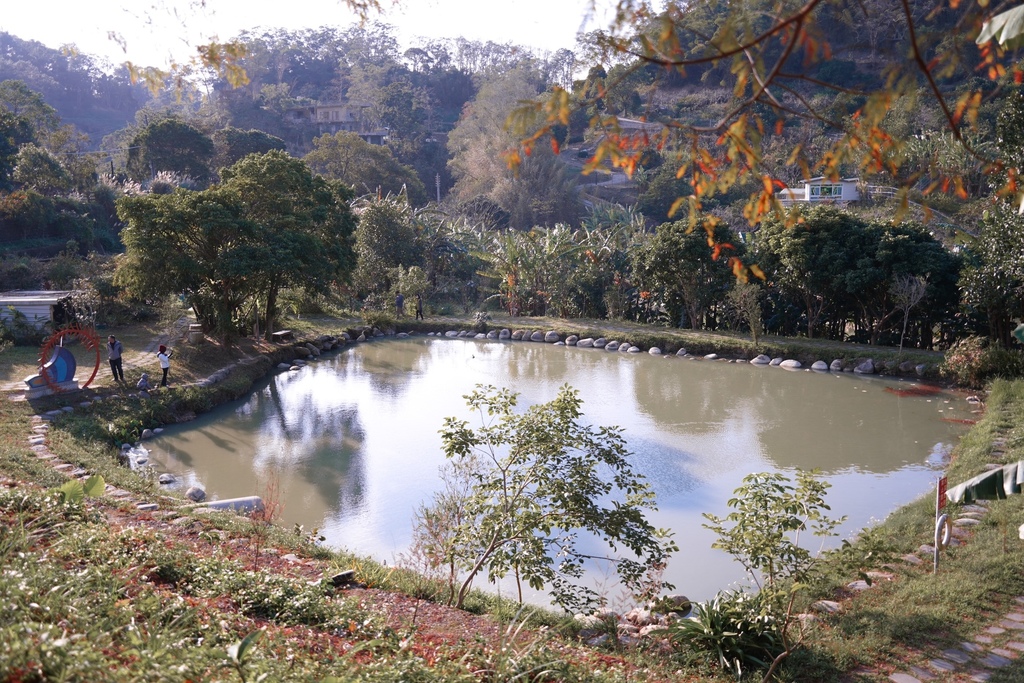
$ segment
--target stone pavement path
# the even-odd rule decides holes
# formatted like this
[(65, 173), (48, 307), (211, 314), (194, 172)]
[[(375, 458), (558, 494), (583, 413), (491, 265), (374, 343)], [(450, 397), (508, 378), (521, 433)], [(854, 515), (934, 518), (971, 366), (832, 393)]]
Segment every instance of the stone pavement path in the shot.
[[(986, 683), (998, 672), (1012, 666), (1015, 674), (1022, 665), (1024, 653), (1024, 596), (1017, 596), (1007, 611), (992, 620), (968, 641), (961, 642), (958, 646), (942, 650), (909, 652), (919, 665), (908, 665), (900, 671), (884, 671), (868, 668), (853, 672), (846, 680), (861, 682), (888, 681), (892, 683)], [(969, 542), (973, 527), (978, 525), (988, 512), (988, 501), (978, 501), (974, 504), (962, 505), (953, 524), (950, 546)], [(902, 560), (911, 565), (931, 565), (935, 548), (931, 545), (921, 545), (915, 554), (905, 555)], [(993, 438), (991, 456), (997, 461), (1006, 459), (1006, 435)], [(865, 582), (855, 582), (847, 586), (855, 591), (867, 589)], [(1002, 466), (999, 462), (987, 465), (989, 469)], [(889, 580), (895, 579), (894, 575), (884, 575)]]

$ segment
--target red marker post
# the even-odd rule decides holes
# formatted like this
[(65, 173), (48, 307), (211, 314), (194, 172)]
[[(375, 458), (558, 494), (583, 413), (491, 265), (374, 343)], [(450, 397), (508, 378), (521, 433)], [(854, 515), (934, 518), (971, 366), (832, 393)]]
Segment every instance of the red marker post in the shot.
[(934, 538), (933, 573), (937, 572), (938, 567), (939, 551), (947, 546), (951, 538), (951, 523), (947, 515), (942, 512), (946, 505), (947, 477), (943, 476), (938, 480), (936, 492), (936, 521)]

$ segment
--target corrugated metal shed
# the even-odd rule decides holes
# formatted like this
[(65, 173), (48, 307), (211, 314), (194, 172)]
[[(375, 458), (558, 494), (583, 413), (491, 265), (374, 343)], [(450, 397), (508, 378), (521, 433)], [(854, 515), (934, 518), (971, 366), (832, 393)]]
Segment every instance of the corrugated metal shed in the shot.
[(0, 320), (6, 323), (13, 318), (11, 308), (24, 314), (28, 322), (36, 327), (40, 328), (53, 321), (54, 307), (62, 300), (75, 293), (71, 290), (61, 291), (21, 291), (0, 292)]

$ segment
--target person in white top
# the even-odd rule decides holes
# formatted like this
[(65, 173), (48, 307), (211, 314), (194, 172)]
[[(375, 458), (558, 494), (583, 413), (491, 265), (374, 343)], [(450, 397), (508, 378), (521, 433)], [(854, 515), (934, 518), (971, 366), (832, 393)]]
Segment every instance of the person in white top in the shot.
[(164, 345), (160, 345), (157, 356), (159, 360), (163, 375), (160, 385), (162, 387), (167, 387), (168, 383), (167, 379), (170, 365), (169, 359), (173, 352)]

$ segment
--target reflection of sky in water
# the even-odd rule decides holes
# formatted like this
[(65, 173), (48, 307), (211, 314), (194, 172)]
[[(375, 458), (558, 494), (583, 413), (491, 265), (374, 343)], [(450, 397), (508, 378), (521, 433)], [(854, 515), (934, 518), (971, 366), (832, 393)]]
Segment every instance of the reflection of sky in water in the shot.
[(725, 503), (748, 472), (818, 467), (834, 483), (827, 498), (836, 516), (848, 515), (844, 537), (930, 489), (960, 429), (938, 419), (969, 417), (967, 404), (951, 396), (899, 397), (883, 389), (893, 383), (848, 375), (841, 376), (767, 368), (532, 344), (418, 339), (371, 343), (326, 356), (296, 373), (282, 373), (261, 382), (247, 399), (225, 406), (188, 424), (169, 428), (151, 444), (153, 466), (178, 474), (184, 483), (200, 483), (217, 499), (264, 493), (269, 482), (276, 485), (284, 503), (283, 522), (321, 528), (329, 543), (390, 561), (407, 549), (414, 510), (439, 487), (438, 469), (444, 461), (439, 433), (445, 417), (456, 416), (477, 427), (480, 417), (469, 414), (462, 397), (482, 382), (519, 391), (521, 407), (547, 401), (567, 382), (579, 390), (586, 419), (594, 424), (622, 426), (637, 469), (645, 474), (658, 495), (659, 511), (652, 515), (654, 526), (671, 528), (681, 549), (666, 578), (692, 598), (704, 598), (742, 577), (740, 568), (722, 553), (709, 549), (714, 536), (702, 527), (702, 513), (726, 514)]

